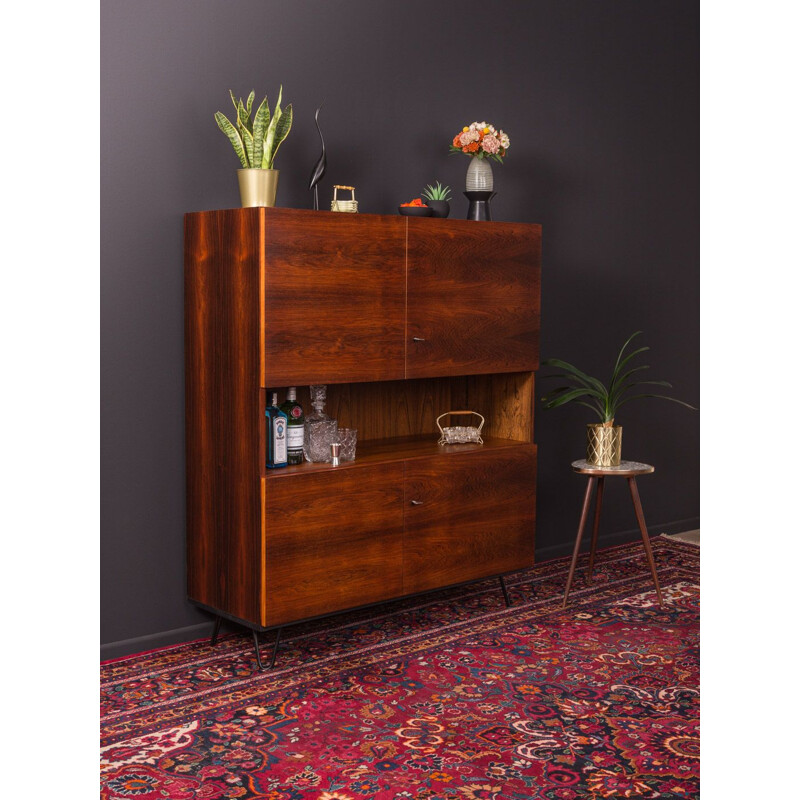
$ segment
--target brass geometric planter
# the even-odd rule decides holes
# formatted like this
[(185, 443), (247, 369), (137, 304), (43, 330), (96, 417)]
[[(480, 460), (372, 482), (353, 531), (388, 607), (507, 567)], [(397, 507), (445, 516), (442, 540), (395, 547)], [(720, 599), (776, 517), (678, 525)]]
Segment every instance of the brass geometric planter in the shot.
[(590, 464), (598, 466), (619, 466), (621, 459), (622, 426), (616, 426), (609, 427), (601, 424), (587, 424), (587, 452), (586, 459)]
[(274, 207), (278, 183), (279, 171), (272, 169), (252, 169), (237, 169), (242, 207)]

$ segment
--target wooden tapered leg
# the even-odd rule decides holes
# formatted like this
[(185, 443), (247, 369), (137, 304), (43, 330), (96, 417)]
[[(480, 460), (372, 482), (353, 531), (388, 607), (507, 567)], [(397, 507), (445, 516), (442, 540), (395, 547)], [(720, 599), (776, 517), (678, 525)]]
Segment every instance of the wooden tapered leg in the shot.
[(604, 477), (598, 477), (597, 493), (595, 504), (595, 510), (589, 562), (587, 576), (587, 582), (591, 583), (593, 572), (600, 516), (602, 504), (604, 485)]
[(645, 522), (638, 490), (635, 477), (629, 477), (628, 481), (635, 512), (642, 536), (643, 542), (653, 579), (658, 599), (659, 605), (663, 607), (663, 602), (654, 559)]
[(571, 564), (568, 576), (562, 608), (566, 608), (569, 594), (574, 575), (579, 553), (581, 541), (587, 518), (595, 483), (598, 479), (593, 476), (589, 476), (579, 525)]

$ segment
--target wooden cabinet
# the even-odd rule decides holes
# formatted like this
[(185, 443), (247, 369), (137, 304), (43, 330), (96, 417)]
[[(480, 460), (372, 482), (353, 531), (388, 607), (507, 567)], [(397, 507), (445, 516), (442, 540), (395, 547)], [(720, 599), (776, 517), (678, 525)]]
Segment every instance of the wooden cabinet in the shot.
[[(218, 614), (260, 629), (523, 568), (534, 562), (536, 447), (533, 443), (534, 371), (538, 365), (539, 296), (541, 231), (540, 226), (255, 208), (186, 214), (185, 222), (186, 431), (188, 595), (192, 601)], [(265, 409), (269, 393), (296, 385), (300, 402), (310, 411), (308, 384), (328, 385), (327, 414), (358, 430), (357, 460), (338, 466), (308, 463), (276, 470), (265, 469)], [(439, 446), (436, 418), (445, 411), (470, 408), (486, 416), (482, 445)]]

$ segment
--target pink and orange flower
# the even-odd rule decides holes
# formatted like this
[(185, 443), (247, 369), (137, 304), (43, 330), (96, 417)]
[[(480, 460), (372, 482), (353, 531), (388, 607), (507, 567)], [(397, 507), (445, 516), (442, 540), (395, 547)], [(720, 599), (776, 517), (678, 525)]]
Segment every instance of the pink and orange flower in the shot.
[(490, 158), (501, 163), (510, 144), (510, 139), (505, 132), (485, 122), (474, 122), (455, 135), (450, 146), (450, 153), (464, 153), (471, 157), (484, 158)]

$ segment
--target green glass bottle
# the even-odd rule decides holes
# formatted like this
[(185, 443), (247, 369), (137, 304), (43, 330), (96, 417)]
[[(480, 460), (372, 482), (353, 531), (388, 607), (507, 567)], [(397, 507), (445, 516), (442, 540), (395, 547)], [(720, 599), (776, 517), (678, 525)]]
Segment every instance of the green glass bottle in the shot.
[(288, 420), (287, 437), (287, 460), (289, 465), (303, 464), (303, 451), (305, 428), (305, 419), (302, 407), (296, 398), (296, 387), (288, 387), (286, 401), (279, 407), (286, 415)]

